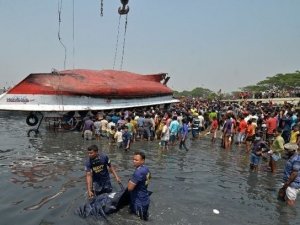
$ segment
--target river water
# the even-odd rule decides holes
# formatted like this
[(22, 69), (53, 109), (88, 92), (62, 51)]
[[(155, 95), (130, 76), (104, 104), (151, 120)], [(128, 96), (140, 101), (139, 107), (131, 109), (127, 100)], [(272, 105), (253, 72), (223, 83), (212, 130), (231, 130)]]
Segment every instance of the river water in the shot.
[[(208, 137), (204, 137), (199, 140), (189, 140), (187, 145), (191, 149), (187, 152), (176, 147), (164, 152), (160, 151), (158, 142), (138, 142), (134, 143), (130, 152), (125, 152), (109, 147), (105, 141), (83, 141), (79, 132), (68, 132), (48, 130), (44, 123), (39, 137), (27, 137), (26, 132), (28, 128), (25, 122), (25, 116), (21, 114), (12, 115), (5, 112), (0, 112), (0, 191), (0, 224), (45, 225), (126, 224), (184, 225), (191, 224), (206, 224), (210, 225), (229, 224), (233, 225), (264, 224), (276, 224), (289, 225), (300, 224), (300, 203), (299, 199), (294, 208), (287, 207), (284, 203), (277, 200), (276, 196), (282, 176), (284, 161), (279, 162), (278, 173), (273, 175), (266, 171), (266, 164), (262, 162), (261, 169), (258, 173), (250, 173), (248, 168), (249, 158), (243, 150), (233, 146), (232, 150), (226, 151), (220, 148), (218, 144), (211, 146)], [(134, 169), (132, 165), (132, 151), (143, 149), (146, 153), (146, 162), (152, 173), (152, 179), (148, 189), (154, 192), (151, 197), (150, 218), (148, 222), (143, 222), (128, 213), (125, 207), (117, 213), (109, 216), (109, 221), (90, 219), (82, 219), (73, 214), (75, 209), (86, 202), (84, 168), (83, 164), (86, 157), (86, 148), (91, 144), (97, 144), (109, 156), (124, 184), (126, 184)], [(113, 180), (113, 185), (116, 191), (119, 187)], [(213, 209), (219, 210), (219, 214), (214, 214)]]

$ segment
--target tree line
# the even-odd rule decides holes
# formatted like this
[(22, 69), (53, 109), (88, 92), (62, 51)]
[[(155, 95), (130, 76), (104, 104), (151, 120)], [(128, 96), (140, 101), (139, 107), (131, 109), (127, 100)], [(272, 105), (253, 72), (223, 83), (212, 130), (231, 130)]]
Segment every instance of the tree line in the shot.
[[(298, 71), (298, 70), (293, 73), (279, 74), (273, 75), (275, 76), (266, 77), (266, 79), (258, 82), (257, 84), (253, 85), (251, 85), (240, 88), (240, 91), (233, 91), (232, 94), (243, 91), (246, 92), (260, 92), (274, 90), (287, 90), (300, 89), (300, 71)], [(220, 97), (220, 95), (224, 94), (225, 93), (215, 92), (209, 89), (200, 87), (197, 87), (190, 91), (185, 90), (181, 92), (177, 91), (174, 91), (174, 96), (177, 97), (200, 97), (208, 99), (214, 99)]]

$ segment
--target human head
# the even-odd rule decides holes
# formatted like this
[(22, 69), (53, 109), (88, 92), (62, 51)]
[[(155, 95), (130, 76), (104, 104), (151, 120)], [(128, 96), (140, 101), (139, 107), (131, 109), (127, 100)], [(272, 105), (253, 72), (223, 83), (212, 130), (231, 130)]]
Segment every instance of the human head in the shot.
[(284, 149), (286, 153), (286, 154), (288, 157), (289, 158), (297, 152), (299, 147), (297, 144), (289, 143), (288, 143), (284, 145)]
[(274, 132), (272, 132), (276, 135), (274, 136), (278, 136), (282, 134), (282, 129), (280, 128), (274, 129)]
[(255, 141), (260, 141), (261, 140), (263, 135), (262, 132), (257, 132), (255, 135)]
[(92, 145), (87, 148), (89, 158), (93, 159), (96, 158), (97, 154), (98, 156), (98, 149), (97, 145)]
[(145, 153), (140, 151), (138, 151), (134, 153), (133, 159), (133, 163), (136, 168), (144, 164), (145, 160)]

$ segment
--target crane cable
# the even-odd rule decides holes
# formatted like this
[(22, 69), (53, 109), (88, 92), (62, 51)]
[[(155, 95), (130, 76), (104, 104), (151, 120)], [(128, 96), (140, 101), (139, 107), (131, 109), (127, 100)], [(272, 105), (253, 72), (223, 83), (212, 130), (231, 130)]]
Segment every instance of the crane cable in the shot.
[(116, 59), (118, 51), (119, 36), (120, 31), (120, 27), (121, 15), (119, 15), (119, 19), (117, 33), (117, 39), (115, 48), (114, 61), (113, 66), (113, 70), (115, 67)]
[(62, 4), (62, 0), (58, 0), (58, 39), (61, 45), (63, 46), (65, 54), (64, 55), (64, 70), (66, 67), (66, 61), (67, 55), (67, 51), (66, 47), (62, 41), (61, 34), (60, 36), (61, 24), (62, 20), (61, 20)]
[[(58, 39), (60, 43), (64, 49), (64, 71), (66, 68), (67, 50), (67, 49), (63, 42), (62, 43), (61, 33), (60, 35), (61, 30), (61, 26), (62, 18), (61, 20), (62, 8), (63, 0), (58, 0)], [(63, 95), (61, 95), (60, 90), (61, 80), (61, 76), (60, 72), (57, 73), (58, 77), (58, 82), (56, 92), (56, 97), (59, 103), (59, 95), (60, 97), (61, 102), (60, 106), (63, 108), (60, 110), (64, 110), (64, 104)]]
[(123, 44), (122, 55), (120, 67), (120, 70), (122, 70), (123, 64), (124, 55), (125, 51), (126, 35), (127, 30), (128, 18), (128, 14), (126, 14), (125, 26), (124, 31)]
[(73, 48), (73, 71), (75, 67), (75, 0), (73, 0), (73, 4), (72, 7), (73, 5), (72, 18), (72, 32)]
[(103, 17), (103, 12), (104, 4), (104, 0), (101, 0), (100, 5), (100, 16)]

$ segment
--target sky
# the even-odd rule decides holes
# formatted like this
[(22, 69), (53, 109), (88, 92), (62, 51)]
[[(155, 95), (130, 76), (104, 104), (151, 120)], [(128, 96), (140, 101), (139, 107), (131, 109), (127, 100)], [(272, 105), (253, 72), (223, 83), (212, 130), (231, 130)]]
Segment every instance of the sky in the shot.
[[(269, 76), (273, 76), (279, 73), (290, 73), (300, 69), (300, 0), (294, 0), (147, 0), (129, 0), (129, 10), (125, 47), (122, 70), (143, 74), (151, 74), (165, 72), (171, 77), (167, 85), (176, 91), (191, 90), (197, 87), (207, 88), (214, 91), (231, 92), (245, 86), (255, 84)], [(88, 69), (113, 69), (115, 52), (117, 48), (115, 69), (121, 69), (121, 63), (125, 22), (126, 16), (121, 16), (118, 45), (116, 49), (119, 15), (116, 10), (121, 6), (120, 0), (103, 0), (103, 17), (100, 16), (100, 0), (0, 0), (0, 87), (15, 85), (31, 73), (49, 72), (53, 69), (63, 70), (65, 53), (64, 49), (58, 39), (58, 5), (62, 1), (60, 31), (61, 40), (67, 49), (65, 69), (81, 68)]]

